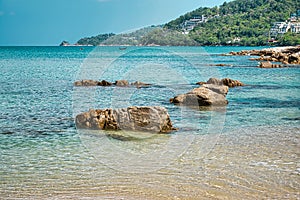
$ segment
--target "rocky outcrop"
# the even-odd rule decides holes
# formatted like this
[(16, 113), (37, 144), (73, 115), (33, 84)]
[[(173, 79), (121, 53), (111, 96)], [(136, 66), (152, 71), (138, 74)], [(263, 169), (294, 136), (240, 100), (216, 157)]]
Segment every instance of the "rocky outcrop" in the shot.
[(128, 108), (118, 109), (91, 110), (87, 112), (77, 115), (75, 120), (77, 129), (82, 129), (105, 130), (121, 130), (144, 131), (158, 133), (168, 133), (174, 130), (176, 130), (173, 126), (168, 113), (165, 108), (156, 106), (152, 107), (137, 107), (133, 106)]
[(281, 68), (285, 66), (283, 66), (278, 64), (274, 64), (269, 61), (265, 62), (260, 62), (259, 66), (257, 67), (262, 68)]
[(238, 80), (228, 79), (230, 78), (225, 78), (221, 80), (223, 84), (224, 85), (225, 85), (231, 88), (234, 87), (244, 86), (245, 84)]
[(71, 44), (67, 41), (62, 41), (59, 46), (70, 46)]
[(74, 86), (80, 87), (81, 86), (110, 86), (113, 84), (109, 82), (104, 80), (100, 81), (90, 80), (82, 80), (80, 81), (76, 81), (74, 82)]
[(121, 86), (122, 87), (129, 86), (129, 82), (126, 80), (117, 80), (115, 83), (116, 86)]
[(228, 101), (226, 100), (226, 96), (228, 92), (228, 87), (223, 85), (213, 84), (205, 84), (201, 86), (203, 87), (196, 88), (189, 92), (185, 94), (181, 94), (171, 99), (170, 98), (170, 102), (175, 104), (184, 105), (195, 107), (200, 106), (224, 106), (228, 104)]
[(105, 80), (100, 81), (92, 80), (79, 80), (81, 81), (76, 81), (74, 82), (74, 86), (78, 87), (83, 86), (87, 87), (90, 86), (110, 86), (114, 85), (119, 87), (123, 87), (134, 86), (138, 88), (147, 87), (151, 86), (152, 84), (145, 83), (138, 81), (135, 82), (130, 84), (129, 83), (127, 80), (118, 80), (114, 82), (116, 83), (112, 83)]
[(195, 83), (199, 85), (210, 84), (219, 85), (223, 85), (227, 86), (231, 88), (232, 87), (244, 86), (245, 84), (238, 80), (235, 80), (227, 78), (221, 79), (222, 80), (215, 78), (211, 78), (206, 82), (201, 82)]
[(295, 46), (293, 47), (282, 47), (270, 48), (259, 50), (252, 50), (246, 51), (246, 50), (238, 52), (230, 52), (229, 55), (240, 56), (246, 55), (251, 56), (259, 56), (259, 58), (249, 58), (252, 60), (270, 61), (275, 62), (280, 62), (284, 64), (300, 64), (300, 46)]

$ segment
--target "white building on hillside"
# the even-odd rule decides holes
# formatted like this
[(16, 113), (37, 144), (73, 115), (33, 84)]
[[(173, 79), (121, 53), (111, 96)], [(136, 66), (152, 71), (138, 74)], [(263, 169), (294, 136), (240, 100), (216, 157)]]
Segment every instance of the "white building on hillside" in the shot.
[(292, 23), (291, 26), (291, 32), (296, 33), (300, 33), (300, 23)]

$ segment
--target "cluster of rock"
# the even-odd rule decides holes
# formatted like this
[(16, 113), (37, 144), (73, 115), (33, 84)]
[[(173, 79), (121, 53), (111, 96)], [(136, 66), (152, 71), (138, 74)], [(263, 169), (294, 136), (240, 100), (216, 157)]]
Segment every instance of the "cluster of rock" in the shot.
[[(170, 99), (170, 102), (176, 104), (189, 106), (196, 107), (201, 106), (199, 107), (206, 106), (224, 106), (228, 104), (228, 99), (227, 101), (226, 96), (228, 92), (228, 86), (222, 85), (224, 84), (219, 84), (220, 82), (218, 81), (217, 84), (213, 83), (203, 84), (200, 88), (196, 88), (185, 94), (181, 94)], [(217, 79), (212, 79), (212, 81), (214, 80), (219, 80)]]
[[(169, 133), (177, 129), (173, 127), (173, 126), (166, 108), (157, 106), (139, 107), (133, 106), (128, 108), (116, 109), (100, 109), (94, 110), (92, 109), (88, 111), (77, 115), (75, 121), (77, 129), (107, 130), (122, 130), (141, 131), (159, 133)], [(238, 80), (234, 80), (227, 78), (221, 80), (214, 78), (210, 78), (207, 82), (203, 82), (201, 87), (196, 88), (185, 94), (181, 94), (170, 99), (170, 102), (179, 105), (183, 105), (191, 107), (202, 107), (211, 108), (214, 106), (222, 107), (228, 104), (226, 97), (229, 87), (241, 86), (245, 85)], [(127, 80), (120, 80), (113, 83), (105, 81), (82, 80), (75, 82), (75, 86), (108, 86), (112, 85), (121, 86), (130, 86)], [(143, 85), (150, 85), (140, 82), (135, 82), (130, 85), (140, 86)], [(120, 135), (113, 133), (113, 137), (117, 135), (116, 139), (121, 139), (125, 137), (124, 135)]]
[(76, 127), (79, 129), (107, 130), (123, 130), (144, 131), (158, 133), (168, 133), (172, 131), (176, 130), (173, 126), (166, 108), (156, 106), (152, 107), (136, 107), (131, 107), (120, 109), (89, 110), (88, 112), (82, 113), (76, 116)]
[(223, 85), (227, 86), (231, 88), (233, 87), (244, 86), (245, 84), (238, 80), (235, 80), (227, 78), (221, 79), (222, 80), (215, 78), (211, 78), (206, 82), (199, 82), (195, 84), (201, 85), (208, 84)]
[(78, 86), (76, 87), (83, 86), (110, 86), (113, 84), (109, 82), (104, 80), (100, 81), (90, 80), (82, 80), (80, 81), (76, 81), (74, 82), (74, 86)]
[(257, 56), (261, 56), (258, 58), (250, 59), (253, 60), (258, 60), (276, 62), (280, 62), (284, 64), (300, 64), (300, 46), (297, 46), (293, 47), (282, 47), (270, 48), (259, 50), (245, 50), (238, 52), (230, 52), (229, 55), (242, 55)]
[(100, 81), (92, 80), (79, 80), (81, 81), (76, 81), (74, 82), (74, 86), (78, 87), (82, 86), (86, 87), (91, 86), (111, 86), (113, 85), (121, 87), (125, 87), (130, 86), (130, 85), (135, 86), (139, 88), (140, 87), (146, 87), (152, 85), (150, 84), (144, 83), (139, 81), (133, 82), (135, 83), (130, 83), (126, 80), (118, 80), (113, 83), (105, 80)]

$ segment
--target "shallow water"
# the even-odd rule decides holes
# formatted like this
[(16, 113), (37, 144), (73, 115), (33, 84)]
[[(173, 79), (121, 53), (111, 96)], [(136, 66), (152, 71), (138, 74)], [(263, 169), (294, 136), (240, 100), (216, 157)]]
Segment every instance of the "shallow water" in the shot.
[[(300, 71), (298, 67), (278, 69), (256, 69), (257, 62), (249, 61), (246, 57), (221, 56), (218, 54), (245, 49), (240, 47), (171, 47), (159, 48), (129, 47), (123, 52), (116, 47), (83, 48), (71, 47), (0, 47), (0, 66), (0, 196), (6, 199), (148, 199), (300, 199), (299, 189), (300, 163), (299, 164)], [(132, 105), (159, 105), (167, 108), (174, 125), (180, 130), (170, 135), (139, 135), (139, 140), (121, 141), (108, 137), (102, 132), (77, 132), (74, 125), (73, 118), (77, 113), (86, 111), (90, 108), (125, 107)], [(227, 107), (218, 111), (203, 111), (175, 106), (169, 103), (169, 98), (194, 88), (197, 81), (207, 81), (211, 77), (238, 79), (248, 85), (230, 90), (226, 98), (230, 101)], [(137, 80), (153, 84), (150, 88), (73, 88), (73, 82), (84, 78), (114, 81), (120, 79), (126, 79), (132, 82)], [(221, 67), (208, 66), (215, 63), (229, 64), (233, 66)]]

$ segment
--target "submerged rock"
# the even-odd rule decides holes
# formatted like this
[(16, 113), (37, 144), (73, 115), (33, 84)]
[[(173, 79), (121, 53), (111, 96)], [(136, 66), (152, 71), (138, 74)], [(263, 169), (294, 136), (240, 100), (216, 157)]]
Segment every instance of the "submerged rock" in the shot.
[(176, 130), (173, 126), (168, 113), (164, 107), (153, 106), (155, 107), (137, 107), (133, 106), (128, 108), (118, 109), (91, 110), (87, 112), (77, 115), (75, 120), (77, 129), (82, 129), (105, 130), (122, 130), (143, 131), (159, 133), (168, 133), (174, 130)]
[(144, 87), (148, 87), (152, 85), (152, 84), (145, 83), (143, 82), (137, 81), (133, 83), (130, 84), (137, 87), (138, 88)]

